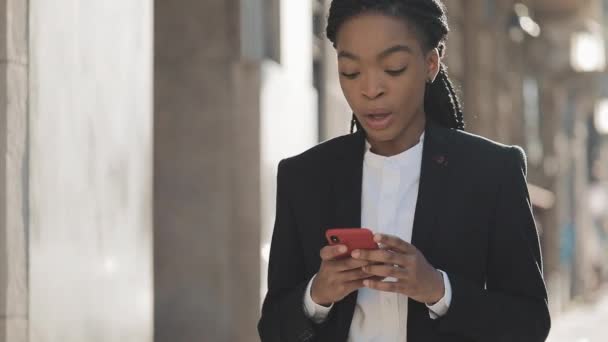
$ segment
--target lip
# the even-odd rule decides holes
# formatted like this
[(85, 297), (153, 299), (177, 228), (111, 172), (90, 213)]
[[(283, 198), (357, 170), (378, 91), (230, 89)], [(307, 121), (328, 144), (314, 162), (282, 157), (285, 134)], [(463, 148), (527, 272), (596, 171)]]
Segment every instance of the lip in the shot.
[[(390, 126), (393, 120), (394, 116), (390, 111), (369, 111), (364, 117), (367, 126), (372, 129), (377, 130), (381, 130), (385, 129)], [(379, 120), (377, 119), (373, 119), (371, 115), (381, 115), (386, 113), (386, 117)]]
[(378, 108), (376, 109), (372, 109), (365, 112), (366, 115), (370, 115), (387, 114), (391, 114), (391, 111), (387, 109), (382, 108)]

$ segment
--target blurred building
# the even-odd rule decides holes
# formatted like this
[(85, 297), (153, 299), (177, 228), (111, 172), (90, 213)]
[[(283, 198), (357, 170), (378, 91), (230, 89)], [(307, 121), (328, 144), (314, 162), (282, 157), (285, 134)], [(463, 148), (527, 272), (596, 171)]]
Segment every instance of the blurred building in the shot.
[(512, 1), (469, 0), (465, 1), (447, 1), (452, 32), (448, 46), (448, 63), (452, 77), (458, 80), (464, 101), (468, 130), (502, 142), (523, 146), (528, 156), (528, 177), (530, 194), (540, 232), (551, 309), (555, 314), (564, 309), (572, 298), (592, 296), (605, 275), (605, 252), (608, 247), (600, 222), (605, 222), (606, 200), (603, 195), (607, 189), (602, 181), (600, 156), (605, 153), (605, 132), (599, 133), (595, 120), (601, 114), (596, 109), (602, 95), (599, 90), (605, 67), (605, 47), (602, 29), (605, 7), (604, 1)]

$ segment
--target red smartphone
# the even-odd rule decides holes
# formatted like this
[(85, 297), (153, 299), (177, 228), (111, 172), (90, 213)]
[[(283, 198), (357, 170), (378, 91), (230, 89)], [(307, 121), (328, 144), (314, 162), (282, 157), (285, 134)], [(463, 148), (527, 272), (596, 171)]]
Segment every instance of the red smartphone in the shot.
[(379, 247), (377, 243), (373, 239), (374, 234), (368, 228), (335, 228), (326, 230), (326, 239), (330, 245), (344, 245), (348, 248), (347, 252), (341, 255), (342, 256), (349, 255), (354, 249), (378, 249)]

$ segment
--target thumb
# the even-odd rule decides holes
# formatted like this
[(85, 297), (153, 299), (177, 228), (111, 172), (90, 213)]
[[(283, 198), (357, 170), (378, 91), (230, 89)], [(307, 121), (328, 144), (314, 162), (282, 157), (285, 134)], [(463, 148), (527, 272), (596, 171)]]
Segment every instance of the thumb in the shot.
[(322, 260), (331, 260), (346, 253), (348, 248), (344, 245), (335, 245), (333, 246), (327, 246), (321, 249), (320, 255)]

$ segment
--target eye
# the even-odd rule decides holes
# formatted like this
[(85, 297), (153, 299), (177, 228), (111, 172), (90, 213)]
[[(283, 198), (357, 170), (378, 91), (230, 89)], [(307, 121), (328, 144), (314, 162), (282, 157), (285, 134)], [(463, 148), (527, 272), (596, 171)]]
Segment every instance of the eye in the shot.
[(407, 68), (408, 67), (403, 67), (403, 68), (396, 70), (386, 70), (385, 72), (390, 75), (393, 76), (398, 76), (402, 74)]
[(354, 72), (356, 73), (341, 73), (341, 75), (348, 79), (355, 79), (359, 74), (359, 72)]

